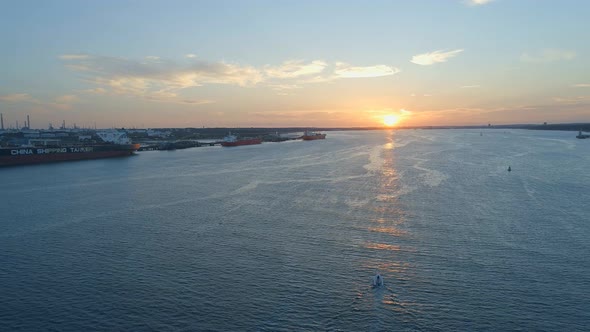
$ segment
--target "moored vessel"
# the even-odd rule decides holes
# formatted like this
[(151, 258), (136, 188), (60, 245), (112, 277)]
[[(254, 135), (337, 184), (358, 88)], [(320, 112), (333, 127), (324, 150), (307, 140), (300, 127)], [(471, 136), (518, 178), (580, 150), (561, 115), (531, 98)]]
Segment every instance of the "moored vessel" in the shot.
[(249, 145), (260, 144), (262, 143), (262, 139), (258, 138), (239, 138), (235, 135), (232, 135), (230, 132), (224, 139), (221, 143), (222, 146), (227, 147), (232, 147), (236, 146)]
[(303, 136), (301, 138), (304, 140), (313, 140), (324, 139), (326, 138), (326, 134), (319, 133), (315, 132), (305, 131)]
[(139, 149), (139, 144), (132, 144), (125, 132), (112, 131), (96, 132), (96, 134), (104, 142), (98, 143), (67, 143), (56, 140), (39, 141), (31, 140), (28, 145), (0, 147), (0, 166), (22, 165), (54, 162), (105, 158), (131, 155)]

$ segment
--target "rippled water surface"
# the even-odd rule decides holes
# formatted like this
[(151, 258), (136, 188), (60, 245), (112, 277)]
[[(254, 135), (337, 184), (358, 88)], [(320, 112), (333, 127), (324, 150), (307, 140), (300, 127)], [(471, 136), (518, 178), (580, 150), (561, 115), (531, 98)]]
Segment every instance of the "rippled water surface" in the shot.
[[(585, 330), (590, 326), (590, 141), (574, 139), (575, 133), (534, 131), (470, 130), (418, 130), (406, 131), (329, 132), (326, 141), (297, 141), (231, 148), (211, 147), (165, 152), (144, 152), (132, 157), (0, 169), (0, 329), (11, 331), (134, 331), (155, 330), (202, 331), (334, 331)], [(370, 278), (379, 271), (386, 281), (380, 289), (370, 288)]]

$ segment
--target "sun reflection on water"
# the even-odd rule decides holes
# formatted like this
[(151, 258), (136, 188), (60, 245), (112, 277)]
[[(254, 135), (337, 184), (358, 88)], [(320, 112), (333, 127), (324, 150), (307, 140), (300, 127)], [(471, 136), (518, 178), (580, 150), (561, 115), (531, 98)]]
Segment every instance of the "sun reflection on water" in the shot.
[[(367, 277), (366, 283), (359, 283), (360, 288), (355, 297), (354, 306), (364, 307), (379, 307), (385, 310), (402, 314), (407, 319), (420, 311), (419, 304), (406, 301), (404, 288), (408, 281), (418, 278), (415, 266), (406, 260), (408, 253), (413, 253), (417, 250), (407, 244), (413, 239), (410, 230), (405, 224), (409, 215), (404, 209), (402, 196), (408, 193), (408, 189), (404, 187), (401, 178), (403, 176), (397, 163), (396, 157), (395, 132), (391, 132), (386, 138), (386, 142), (377, 149), (372, 150), (370, 157), (374, 168), (371, 168), (374, 182), (374, 197), (363, 206), (371, 210), (367, 214), (371, 216), (359, 225), (364, 231), (359, 238), (363, 248), (367, 249), (366, 256), (360, 264), (363, 272)], [(369, 279), (378, 272), (384, 277), (385, 286), (372, 289)]]
[(417, 303), (405, 301), (401, 301), (394, 296), (392, 294), (391, 296), (383, 299), (381, 303), (387, 306), (390, 310), (400, 313), (405, 314), (415, 314), (420, 312), (419, 307)]
[(368, 249), (388, 250), (391, 251), (400, 251), (402, 250), (400, 246), (399, 245), (395, 245), (380, 243), (375, 243), (367, 242), (369, 243), (365, 243), (364, 247)]
[(373, 260), (367, 260), (363, 266), (365, 268), (371, 270), (376, 270), (388, 275), (398, 275), (402, 274), (406, 275), (411, 272), (414, 267), (413, 265), (407, 262), (395, 261), (389, 261), (389, 262)]
[(408, 232), (394, 227), (369, 227), (368, 230), (372, 232), (375, 232), (387, 234), (397, 237), (403, 237), (408, 235)]

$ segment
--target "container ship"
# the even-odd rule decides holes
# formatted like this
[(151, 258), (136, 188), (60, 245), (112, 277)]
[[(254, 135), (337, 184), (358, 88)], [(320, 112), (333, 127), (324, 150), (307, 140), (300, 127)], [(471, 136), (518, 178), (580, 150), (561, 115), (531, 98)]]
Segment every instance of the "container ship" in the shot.
[(135, 151), (139, 149), (139, 144), (132, 144), (125, 132), (113, 131), (96, 132), (96, 134), (103, 142), (81, 143), (69, 143), (58, 140), (30, 140), (29, 144), (18, 146), (0, 147), (0, 166), (5, 166), (34, 164), (51, 162), (94, 159), (132, 155)]
[(304, 140), (313, 140), (324, 139), (326, 138), (326, 134), (319, 133), (313, 132), (305, 131), (303, 136), (301, 138)]
[(235, 135), (232, 135), (231, 132), (228, 136), (224, 137), (224, 140), (220, 143), (224, 147), (232, 147), (236, 146), (249, 145), (260, 144), (262, 143), (262, 139), (258, 138), (239, 138)]

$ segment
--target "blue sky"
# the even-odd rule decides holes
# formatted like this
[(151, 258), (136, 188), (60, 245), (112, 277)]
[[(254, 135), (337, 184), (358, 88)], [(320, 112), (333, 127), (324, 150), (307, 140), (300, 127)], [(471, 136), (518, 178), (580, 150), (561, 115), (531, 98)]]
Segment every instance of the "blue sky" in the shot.
[(57, 1), (3, 1), (0, 16), (0, 33), (3, 43), (0, 53), (0, 110), (10, 124), (31, 114), (33, 127), (46, 127), (48, 123), (59, 124), (63, 120), (81, 125), (154, 127), (169, 126), (372, 126), (382, 124), (383, 115), (398, 115), (401, 125), (430, 125), (504, 123), (571, 122), (589, 121), (590, 109), (589, 15), (590, 1), (512, 0), (434, 0), (429, 1)]

